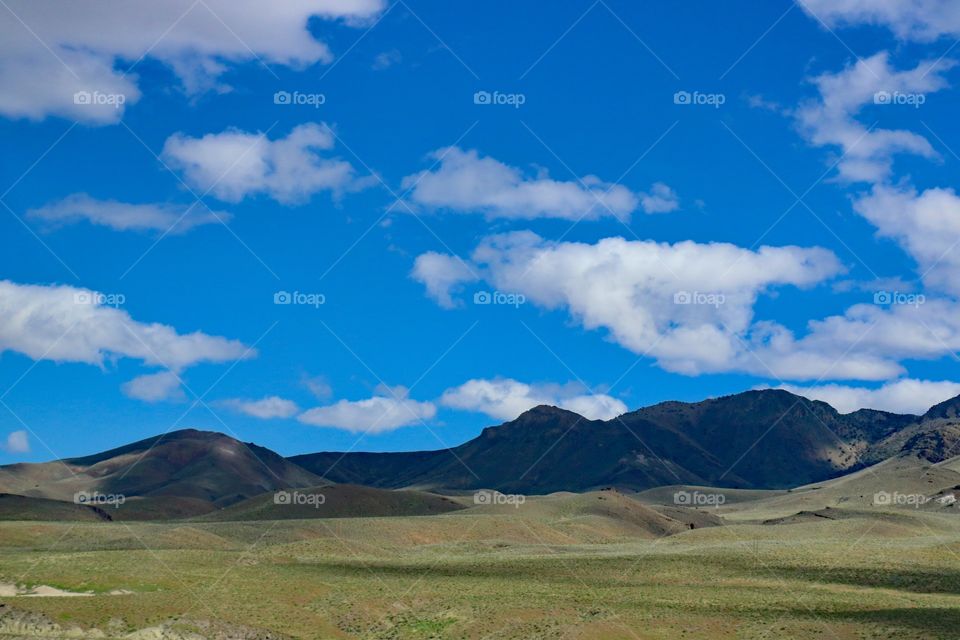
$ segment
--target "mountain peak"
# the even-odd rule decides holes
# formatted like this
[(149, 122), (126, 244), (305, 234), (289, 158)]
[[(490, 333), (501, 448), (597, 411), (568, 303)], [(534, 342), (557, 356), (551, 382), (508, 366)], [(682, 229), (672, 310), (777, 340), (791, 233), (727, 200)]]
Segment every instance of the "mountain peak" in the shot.
[(960, 395), (933, 406), (923, 415), (923, 419), (956, 419), (960, 414)]
[(509, 423), (527, 424), (558, 420), (567, 421), (573, 420), (580, 421), (589, 421), (588, 419), (575, 412), (555, 406), (543, 404), (534, 407), (525, 411)]
[(534, 415), (551, 415), (570, 414), (575, 413), (570, 411), (553, 405), (543, 404), (534, 407), (522, 413), (518, 417), (529, 414)]

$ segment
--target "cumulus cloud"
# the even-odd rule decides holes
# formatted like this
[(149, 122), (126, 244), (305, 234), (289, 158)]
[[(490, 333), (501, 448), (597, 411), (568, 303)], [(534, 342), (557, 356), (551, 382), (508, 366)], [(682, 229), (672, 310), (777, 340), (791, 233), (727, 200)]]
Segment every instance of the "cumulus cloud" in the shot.
[(257, 400), (235, 399), (226, 400), (224, 404), (233, 409), (250, 416), (262, 419), (289, 418), (299, 413), (299, 408), (295, 402), (276, 396), (270, 396)]
[(474, 268), (458, 257), (434, 252), (429, 252), (416, 257), (411, 277), (424, 284), (428, 294), (441, 306), (445, 308), (454, 308), (458, 302), (454, 299), (452, 294), (460, 289), (462, 284), (479, 280)]
[(935, 92), (947, 86), (942, 74), (956, 64), (948, 60), (922, 62), (912, 69), (900, 71), (891, 68), (888, 52), (879, 52), (836, 73), (825, 73), (812, 79), (820, 94), (819, 98), (802, 103), (794, 114), (802, 134), (815, 146), (838, 146), (844, 154), (837, 167), (841, 179), (854, 182), (880, 182), (890, 175), (894, 156), (899, 153), (908, 153), (934, 159), (937, 155), (926, 138), (910, 131), (874, 128), (870, 129), (855, 118), (866, 104), (873, 104), (878, 92), (915, 94)]
[(957, 276), (960, 265), (960, 253), (956, 250), (960, 241), (960, 198), (953, 189), (933, 188), (919, 193), (912, 186), (896, 187), (876, 185), (870, 194), (856, 200), (854, 207), (857, 212), (877, 227), (880, 235), (894, 239), (917, 261), (925, 283), (929, 287), (955, 295), (960, 295), (960, 280)]
[(627, 412), (627, 407), (623, 402), (608, 395), (587, 393), (582, 385), (526, 384), (513, 379), (472, 379), (457, 387), (445, 390), (439, 404), (456, 409), (479, 412), (500, 420), (512, 420), (525, 411), (539, 405), (553, 405), (575, 412), (589, 419), (608, 420)]
[(231, 220), (231, 214), (224, 212), (212, 212), (199, 203), (192, 205), (160, 204), (132, 204), (109, 200), (99, 200), (81, 192), (27, 212), (27, 217), (44, 223), (51, 227), (57, 227), (85, 221), (95, 225), (103, 226), (120, 231), (157, 231), (175, 234), (185, 232), (196, 226)]
[(828, 377), (838, 379), (884, 380), (903, 375), (905, 370), (900, 362), (909, 359), (933, 360), (949, 355), (960, 348), (960, 309), (954, 300), (914, 298), (916, 304), (893, 304), (888, 306), (869, 303), (853, 305), (844, 313), (808, 323), (808, 333), (800, 339), (795, 339), (791, 333), (780, 327), (767, 343), (771, 352), (787, 357), (811, 357), (815, 354), (821, 354), (829, 361), (838, 362)]
[(23, 285), (2, 279), (0, 288), (0, 351), (16, 351), (36, 360), (42, 359), (60, 362), (79, 362), (102, 366), (106, 360), (124, 357), (139, 360), (148, 365), (166, 367), (176, 370), (201, 362), (220, 362), (252, 357), (255, 353), (240, 342), (198, 332), (180, 334), (171, 326), (155, 323), (142, 323), (134, 320), (125, 310), (105, 305), (111, 297), (92, 290), (62, 285)]
[(402, 387), (391, 388), (379, 387), (373, 397), (358, 401), (341, 400), (333, 404), (307, 410), (297, 417), (300, 422), (315, 426), (336, 428), (355, 433), (370, 433), (374, 434), (392, 431), (398, 428), (421, 423), (436, 416), (436, 406), (430, 402), (419, 402), (408, 398), (406, 389)]
[[(781, 286), (811, 287), (844, 271), (835, 254), (822, 248), (762, 247), (754, 251), (723, 243), (702, 244), (689, 241), (674, 244), (606, 238), (594, 244), (547, 241), (528, 231), (487, 237), (471, 255), (472, 269), (500, 291), (522, 293), (527, 300), (545, 309), (567, 309), (573, 318), (587, 329), (606, 329), (613, 340), (637, 354), (648, 354), (669, 370), (689, 374), (734, 370), (754, 372), (764, 368), (753, 358), (753, 350), (767, 347), (770, 338), (780, 339), (775, 328), (753, 323), (753, 305), (761, 294)], [(452, 299), (450, 288), (462, 283), (441, 268), (443, 259), (452, 265), (454, 257), (433, 256), (430, 269), (418, 261), (412, 276), (425, 284), (428, 294), (443, 305)], [(825, 362), (807, 358), (782, 365), (783, 372), (815, 377)], [(840, 369), (852, 369), (874, 364), (847, 360)]]
[(358, 178), (352, 165), (343, 159), (322, 157), (319, 152), (334, 149), (335, 137), (326, 124), (308, 123), (295, 127), (286, 138), (269, 139), (264, 134), (230, 130), (197, 138), (178, 133), (167, 139), (162, 154), (164, 160), (183, 173), (185, 181), (194, 188), (211, 193), (220, 200), (236, 203), (249, 196), (265, 195), (285, 204), (303, 203), (318, 192), (329, 191), (336, 195), (362, 188), (370, 183), (368, 178)]
[(658, 182), (653, 184), (649, 192), (640, 194), (640, 203), (643, 210), (647, 213), (665, 213), (673, 211), (679, 208), (679, 198), (673, 189), (664, 183)]
[(1, 448), (8, 453), (14, 454), (21, 453), (29, 453), (31, 449), (27, 432), (24, 430), (18, 430), (8, 434)]
[(677, 196), (666, 184), (656, 183), (649, 193), (634, 193), (625, 187), (605, 182), (595, 176), (586, 176), (579, 180), (559, 181), (551, 178), (544, 170), (533, 176), (488, 156), (482, 156), (476, 151), (452, 147), (437, 150), (429, 157), (437, 162), (437, 168), (405, 177), (403, 188), (410, 190), (409, 201), (424, 208), (466, 213), (479, 213), (491, 218), (531, 219), (535, 218), (592, 219), (608, 216), (626, 220), (638, 207), (649, 213), (660, 213), (678, 208)]
[(960, 6), (952, 0), (802, 0), (798, 4), (808, 13), (832, 26), (868, 24), (886, 27), (903, 40), (931, 41), (943, 36), (960, 37)]
[(323, 376), (305, 376), (302, 380), (303, 385), (307, 388), (314, 397), (320, 400), (327, 400), (332, 396), (333, 390), (328, 380)]
[(152, 403), (173, 400), (182, 400), (185, 396), (180, 386), (180, 379), (175, 373), (168, 371), (163, 371), (158, 373), (142, 375), (122, 385), (122, 391), (129, 397)]
[[(606, 329), (611, 339), (635, 353), (652, 357), (665, 369), (690, 375), (734, 371), (789, 380), (845, 379), (886, 380), (905, 374), (903, 362), (912, 359), (935, 360), (960, 350), (960, 306), (954, 299), (915, 295), (876, 305), (872, 292), (865, 294), (866, 302), (849, 307), (844, 313), (810, 321), (800, 335), (777, 322), (754, 317), (754, 304), (760, 296), (784, 285), (808, 288), (844, 271), (833, 253), (819, 248), (765, 247), (752, 251), (726, 244), (658, 243), (608, 238), (593, 244), (548, 242), (529, 232), (492, 236), (480, 244), (470, 259), (473, 271), (500, 291), (522, 293), (528, 301), (546, 309), (566, 309), (574, 320), (587, 329)], [(473, 278), (465, 273), (459, 281), (443, 268), (444, 260), (453, 266), (455, 257), (433, 254), (429, 270), (416, 263), (413, 276), (425, 284), (429, 296), (449, 306), (457, 286)]]
[[(359, 24), (382, 11), (383, 0), (291, 0), (268, 6), (257, 0), (206, 0), (197, 4), (189, 0), (74, 0), (66, 3), (55, 0), (7, 0), (0, 16), (0, 113), (9, 117), (40, 119), (52, 114), (93, 124), (118, 122), (127, 107), (141, 98), (137, 75), (126, 71), (146, 56), (170, 66), (189, 94), (210, 89), (227, 90), (218, 78), (234, 65), (253, 61), (299, 67), (332, 60), (333, 55), (327, 45), (315, 39), (308, 28), (310, 17)], [(93, 96), (88, 102), (74, 101), (78, 91)], [(105, 97), (123, 95), (123, 102), (107, 101)]]
[(933, 381), (913, 379), (901, 379), (876, 388), (856, 387), (832, 384), (808, 387), (788, 385), (780, 387), (793, 393), (812, 399), (826, 402), (842, 413), (848, 413), (863, 408), (874, 409), (904, 414), (924, 414), (931, 406), (960, 395), (960, 383), (945, 381)]

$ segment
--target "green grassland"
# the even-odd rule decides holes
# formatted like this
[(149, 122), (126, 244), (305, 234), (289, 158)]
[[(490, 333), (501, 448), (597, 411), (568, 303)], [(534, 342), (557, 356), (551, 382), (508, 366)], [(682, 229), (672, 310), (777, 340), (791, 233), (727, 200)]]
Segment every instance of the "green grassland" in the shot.
[(783, 508), (784, 492), (751, 495), (724, 509), (729, 524), (664, 530), (664, 515), (614, 491), (535, 498), (520, 506), (473, 507), (445, 514), (411, 517), (294, 519), (261, 521), (97, 522), (0, 522), (0, 581), (28, 587), (42, 585), (95, 594), (88, 597), (0, 597), (0, 637), (189, 638), (523, 638), (643, 639), (664, 638), (957, 638), (960, 619), (960, 513), (937, 513), (920, 510), (855, 510), (840, 518), (820, 518), (788, 524), (759, 524), (751, 509), (764, 516)]

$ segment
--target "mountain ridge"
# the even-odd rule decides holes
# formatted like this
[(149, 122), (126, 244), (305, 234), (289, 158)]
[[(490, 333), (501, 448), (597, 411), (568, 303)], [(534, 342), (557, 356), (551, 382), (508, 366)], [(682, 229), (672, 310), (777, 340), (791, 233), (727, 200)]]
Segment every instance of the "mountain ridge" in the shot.
[(539, 405), (500, 425), (486, 427), (474, 438), (448, 449), (405, 452), (317, 452), (286, 457), (254, 443), (244, 443), (219, 432), (184, 429), (146, 438), (98, 453), (42, 463), (22, 463), (0, 467), (0, 492), (69, 502), (77, 492), (121, 493), (151, 506), (143, 514), (203, 515), (272, 491), (336, 484), (359, 485), (385, 490), (404, 489), (451, 492), (491, 489), (512, 493), (543, 494), (561, 491), (583, 492), (612, 487), (634, 491), (679, 484), (747, 489), (786, 489), (845, 475), (889, 458), (911, 456), (935, 463), (960, 453), (960, 397), (937, 404), (920, 417), (866, 409), (842, 414), (829, 405), (781, 390), (753, 390), (694, 402), (666, 401), (631, 411), (610, 420), (591, 420), (564, 408)]
[[(788, 488), (843, 475), (891, 456), (914, 453), (938, 462), (960, 441), (960, 420), (955, 428), (951, 418), (930, 419), (947, 408), (960, 406), (960, 397), (935, 406), (923, 416), (864, 409), (842, 414), (826, 402), (809, 399), (781, 389), (749, 390), (696, 402), (666, 401), (631, 411), (607, 421), (589, 420), (570, 411), (544, 405), (530, 409), (511, 421), (484, 429), (475, 439), (444, 450), (390, 453), (354, 452), (321, 452), (291, 456), (290, 460), (328, 479), (395, 488), (408, 487), (459, 490), (485, 488), (519, 492), (582, 491), (611, 486), (637, 491), (669, 484), (706, 484), (743, 488)], [(563, 468), (569, 477), (561, 483), (554, 472), (542, 467)], [(514, 460), (494, 470), (487, 460)], [(526, 461), (526, 468), (517, 467), (518, 457)], [(583, 461), (597, 455), (606, 460)], [(481, 461), (474, 470), (473, 460)], [(527, 454), (533, 448), (539, 455)]]

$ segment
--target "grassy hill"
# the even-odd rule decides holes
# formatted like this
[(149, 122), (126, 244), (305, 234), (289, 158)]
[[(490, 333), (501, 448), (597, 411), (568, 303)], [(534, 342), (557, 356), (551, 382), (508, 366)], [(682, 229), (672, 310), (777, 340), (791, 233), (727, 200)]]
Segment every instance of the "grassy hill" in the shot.
[[(463, 504), (448, 497), (415, 490), (386, 490), (354, 485), (327, 485), (305, 488), (285, 492), (264, 494), (250, 498), (205, 516), (200, 519), (212, 521), (261, 520), (419, 516), (441, 514), (466, 508)], [(277, 494), (281, 501), (277, 502)]]
[(70, 501), (79, 493), (125, 496), (131, 517), (173, 517), (199, 514), (267, 492), (285, 488), (314, 486), (322, 482), (319, 478), (271, 451), (253, 444), (243, 443), (223, 434), (189, 429), (169, 433), (89, 456), (36, 464), (19, 464), (3, 467), (0, 476), (0, 491), (33, 497)]
[(67, 521), (90, 522), (111, 521), (113, 516), (107, 510), (97, 507), (40, 498), (34, 498), (4, 493), (0, 495), (0, 521)]

